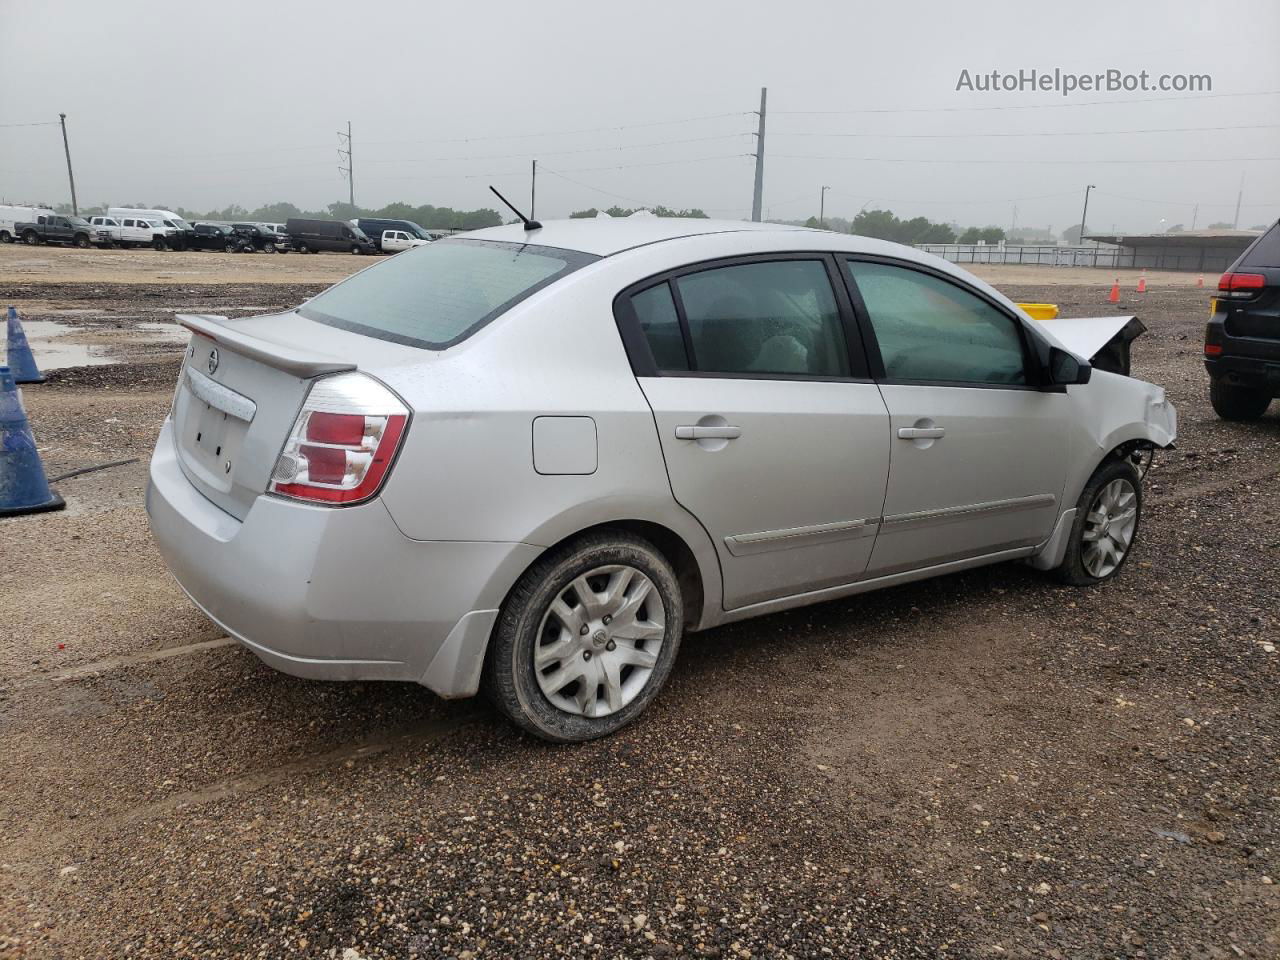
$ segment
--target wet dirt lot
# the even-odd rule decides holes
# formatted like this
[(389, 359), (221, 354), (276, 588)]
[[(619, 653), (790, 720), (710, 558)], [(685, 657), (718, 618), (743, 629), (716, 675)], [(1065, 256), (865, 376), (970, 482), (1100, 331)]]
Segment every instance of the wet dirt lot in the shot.
[[(181, 347), (136, 331), (180, 311), (239, 315), (292, 305), (365, 262), (336, 256), (256, 258), (140, 251), (112, 268), (39, 247), (46, 267), (14, 266), (31, 251), (0, 247), (0, 297), (34, 320), (66, 325), (116, 364), (61, 369), (23, 394), (50, 474), (133, 456), (144, 461), (62, 481), (67, 511), (0, 522), (0, 957), (1112, 957), (1271, 958), (1280, 955), (1280, 708), (1276, 699), (1280, 410), (1251, 426), (1221, 423), (1208, 407), (1199, 350), (1208, 297), (1189, 277), (1157, 278), (1141, 300), (1126, 276), (1123, 312), (1137, 312), (1151, 329), (1135, 345), (1135, 374), (1165, 385), (1180, 411), (1179, 450), (1161, 455), (1148, 479), (1145, 528), (1121, 578), (1095, 590), (1063, 589), (1022, 565), (998, 566), (688, 636), (669, 688), (641, 720), (608, 741), (553, 748), (517, 733), (482, 702), (445, 702), (414, 686), (310, 683), (271, 672), (194, 610), (166, 574), (146, 531), (143, 465), (170, 402)], [(1111, 276), (1004, 271), (986, 275), (1017, 299), (1057, 301), (1067, 315), (1103, 315)]]

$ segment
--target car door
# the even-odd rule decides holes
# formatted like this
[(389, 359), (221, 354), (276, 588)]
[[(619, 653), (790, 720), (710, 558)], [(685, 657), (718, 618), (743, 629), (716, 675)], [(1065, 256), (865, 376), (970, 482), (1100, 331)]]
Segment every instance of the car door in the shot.
[(864, 575), (883, 504), (890, 446), (887, 410), (868, 372), (834, 258), (813, 253), (772, 255), (713, 262), (654, 278), (620, 295), (614, 306), (639, 383), (652, 409), (675, 499), (701, 522), (713, 541), (721, 562), (726, 610), (851, 582)]
[(942, 272), (899, 261), (867, 257), (845, 259), (846, 274), (868, 347), (870, 368), (878, 383), (890, 415), (892, 454), (882, 522), (867, 574), (877, 576), (1040, 544), (1050, 535), (1060, 508), (1070, 444), (1068, 397), (1061, 389), (1041, 389), (1042, 375), (1022, 321), (983, 293)]

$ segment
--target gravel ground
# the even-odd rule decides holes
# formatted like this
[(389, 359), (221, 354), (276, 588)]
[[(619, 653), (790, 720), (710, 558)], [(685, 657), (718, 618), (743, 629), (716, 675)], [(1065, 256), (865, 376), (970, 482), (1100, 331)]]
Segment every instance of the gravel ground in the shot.
[[(1088, 591), (1060, 588), (1024, 566), (1005, 564), (689, 636), (669, 688), (638, 723), (602, 743), (553, 748), (519, 734), (481, 702), (444, 702), (411, 685), (321, 684), (274, 674), (194, 611), (166, 574), (145, 530), (142, 463), (65, 480), (66, 512), (0, 522), (0, 772), (0, 957), (767, 957), (1272, 958), (1280, 956), (1278, 675), (1277, 586), (1280, 415), (1250, 426), (1220, 423), (1208, 407), (1198, 349), (1208, 298), (1183, 280), (1121, 304), (1151, 328), (1135, 345), (1135, 374), (1166, 385), (1181, 414), (1179, 449), (1160, 457), (1148, 479), (1145, 522), (1131, 562), (1117, 581)], [(116, 339), (121, 365), (63, 370), (24, 394), (50, 474), (148, 452), (170, 401), (179, 347)], [(284, 307), (319, 288), (307, 283), (116, 284), (0, 284), (0, 290), (29, 314), (110, 332), (172, 312)], [(1106, 282), (1042, 285), (995, 277), (1015, 299), (1058, 301), (1069, 316), (1108, 313)]]

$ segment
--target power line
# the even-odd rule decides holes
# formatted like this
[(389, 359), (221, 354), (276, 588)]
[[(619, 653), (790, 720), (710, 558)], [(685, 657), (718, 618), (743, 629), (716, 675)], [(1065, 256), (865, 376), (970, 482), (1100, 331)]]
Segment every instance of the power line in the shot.
[(674, 125), (750, 115), (750, 111), (735, 112), (680, 118), (668, 120), (580, 129), (517, 134), (504, 134), (442, 139), (437, 138), (412, 140), (367, 141), (370, 145), (402, 145), (466, 143), (499, 140), (529, 139), (542, 137), (567, 136)]
[(1112, 158), (1058, 159), (1036, 158), (1025, 159), (1009, 158), (926, 158), (920, 159), (900, 158), (807, 155), (774, 155), (776, 159), (835, 161), (928, 164), (1044, 164), (1149, 164), (1184, 163), (1222, 163), (1277, 162), (1280, 157), (1241, 157), (1124, 159)]
[(1255, 124), (1251, 125), (1162, 128), (1102, 131), (1065, 131), (1020, 133), (1014, 132), (972, 132), (935, 134), (865, 133), (835, 132), (831, 133), (813, 132), (775, 132), (773, 136), (795, 137), (877, 138), (892, 139), (1010, 138), (1027, 137), (1064, 137), (1174, 133), (1266, 129), (1280, 128), (1280, 124)]
[(774, 111), (780, 115), (830, 115), (977, 112), (1012, 110), (1069, 108), (1089, 106), (1200, 100), (1236, 97), (1266, 96), (1280, 94), (1280, 90), (1264, 91), (1130, 99), (1084, 101), (1061, 103), (1009, 105), (969, 107), (907, 108), (870, 108), (846, 110), (812, 110)]
[[(565, 156), (589, 153), (599, 153), (666, 146), (737, 139), (749, 135), (745, 133), (723, 135), (612, 146), (580, 148), (557, 151), (538, 151), (539, 157), (552, 156)], [(402, 158), (379, 158), (368, 161), (372, 163), (425, 163), (506, 159), (523, 159), (529, 156), (528, 152), (511, 154)]]
[(0, 124), (1, 128), (24, 127), (50, 126), (59, 125), (61, 121), (43, 121), (39, 122), (30, 122), (8, 123)]

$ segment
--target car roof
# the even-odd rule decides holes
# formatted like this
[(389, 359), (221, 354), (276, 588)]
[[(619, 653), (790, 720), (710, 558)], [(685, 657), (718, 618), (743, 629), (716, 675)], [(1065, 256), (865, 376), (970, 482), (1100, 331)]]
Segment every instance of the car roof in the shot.
[(640, 246), (688, 237), (712, 234), (771, 231), (780, 233), (815, 232), (803, 227), (760, 222), (648, 216), (644, 217), (631, 216), (623, 218), (586, 218), (543, 221), (541, 229), (527, 231), (518, 223), (474, 231), (457, 235), (468, 238), (545, 246), (607, 256)]

